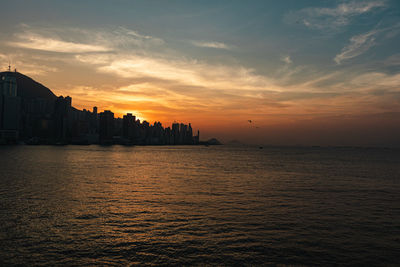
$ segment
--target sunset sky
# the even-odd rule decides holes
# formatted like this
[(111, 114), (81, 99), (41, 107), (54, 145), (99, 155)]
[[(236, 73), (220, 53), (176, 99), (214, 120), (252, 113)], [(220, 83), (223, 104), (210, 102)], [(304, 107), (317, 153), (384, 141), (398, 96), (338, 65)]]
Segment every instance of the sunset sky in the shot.
[(0, 12), (0, 61), (2, 70), (6, 70), (10, 59), (13, 68), (50, 88), (56, 95), (71, 95), (73, 106), (80, 109), (98, 106), (99, 110), (110, 109), (120, 116), (129, 112), (152, 123), (156, 120), (168, 126), (174, 121), (191, 123), (196, 130), (200, 128), (202, 140), (213, 136), (226, 142), (235, 138), (244, 142), (266, 144), (343, 145), (400, 145), (400, 0), (344, 1), (300, 1), (296, 0), (272, 1), (146, 1), (110, 0), (26, 1), (2, 1)]

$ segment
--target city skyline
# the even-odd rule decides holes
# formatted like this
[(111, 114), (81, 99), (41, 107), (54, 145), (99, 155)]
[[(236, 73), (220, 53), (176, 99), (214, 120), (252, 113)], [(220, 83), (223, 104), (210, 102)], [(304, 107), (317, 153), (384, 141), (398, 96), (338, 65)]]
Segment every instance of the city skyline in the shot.
[(167, 3), (162, 1), (85, 1), (64, 3), (60, 1), (12, 1), (0, 14), (0, 21), (4, 27), (0, 34), (0, 60), (3, 72), (11, 61), (12, 67), (47, 86), (57, 95), (70, 95), (74, 100), (74, 106), (80, 109), (96, 106), (101, 110), (112, 110), (119, 117), (130, 112), (142, 120), (159, 121), (168, 126), (175, 121), (189, 121), (201, 130), (205, 139), (216, 137), (224, 141), (235, 139), (245, 142), (269, 144), (399, 146), (400, 122), (400, 50), (397, 45), (400, 40), (400, 4), (393, 0), (373, 0), (368, 1), (285, 1), (278, 3), (271, 1), (253, 1), (246, 3), (236, 1), (200, 2), (172, 1)]
[(152, 125), (145, 120), (141, 121), (129, 112), (121, 118), (115, 118), (113, 111), (105, 110), (99, 113), (96, 105), (91, 111), (87, 109), (79, 110), (72, 106), (72, 98), (68, 96), (56, 96), (51, 90), (27, 76), (20, 73), (15, 69), (12, 73), (10, 65), (7, 72), (0, 72), (0, 144), (6, 144), (55, 145), (65, 145), (69, 144), (84, 145), (96, 144), (105, 145), (119, 144), (124, 145), (191, 145), (208, 144), (207, 140), (199, 143), (199, 129), (196, 136), (193, 135), (193, 130), (191, 123), (187, 124), (174, 122), (171, 126), (164, 128), (161, 122), (155, 121)]

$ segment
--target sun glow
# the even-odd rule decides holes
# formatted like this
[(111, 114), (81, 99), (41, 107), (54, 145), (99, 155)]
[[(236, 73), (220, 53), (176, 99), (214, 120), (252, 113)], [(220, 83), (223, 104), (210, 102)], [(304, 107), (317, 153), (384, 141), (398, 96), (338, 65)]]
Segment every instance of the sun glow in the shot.
[(146, 120), (148, 121), (146, 117), (140, 112), (136, 110), (117, 110), (116, 112), (116, 116), (119, 117), (123, 117), (123, 115), (125, 115), (129, 113), (136, 117), (136, 120), (140, 120), (140, 122), (142, 122)]

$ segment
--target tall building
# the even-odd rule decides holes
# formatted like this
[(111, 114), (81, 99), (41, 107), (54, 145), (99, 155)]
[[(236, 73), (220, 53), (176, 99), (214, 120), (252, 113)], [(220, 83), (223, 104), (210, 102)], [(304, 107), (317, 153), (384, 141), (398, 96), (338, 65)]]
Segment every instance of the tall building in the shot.
[(99, 123), (98, 122), (98, 113), (97, 107), (93, 107), (93, 111), (90, 116), (90, 133), (93, 134), (98, 134)]
[(179, 144), (180, 136), (179, 127), (179, 123), (173, 123), (172, 126), (172, 140), (174, 145), (175, 145)]
[(19, 132), (21, 100), (17, 95), (17, 84), (15, 75), (11, 72), (6, 72), (1, 75), (0, 80), (0, 139), (4, 140), (7, 142), (16, 142), (18, 139)]
[(136, 117), (131, 114), (132, 113), (127, 113), (127, 114), (123, 116), (123, 137), (132, 141), (135, 137), (135, 129), (136, 123), (135, 125)]
[(187, 136), (187, 125), (186, 125), (182, 123), (180, 125), (180, 144), (186, 144)]
[(11, 72), (6, 72), (2, 74), (0, 78), (0, 87), (2, 95), (12, 96), (16, 97), (17, 95), (17, 84), (15, 75)]
[(69, 141), (70, 133), (70, 128), (71, 130), (70, 124), (74, 119), (69, 117), (73, 114), (71, 114), (71, 104), (72, 100), (70, 96), (65, 97), (61, 96), (56, 99), (54, 107), (53, 117), (54, 127), (54, 137), (57, 142), (65, 143)]
[(193, 144), (194, 142), (193, 136), (193, 132), (192, 127), (190, 122), (189, 125), (187, 135), (187, 141), (186, 139), (187, 144)]
[(107, 143), (112, 142), (114, 134), (114, 113), (108, 110), (104, 110), (106, 111), (100, 113), (99, 128), (99, 133), (100, 143)]

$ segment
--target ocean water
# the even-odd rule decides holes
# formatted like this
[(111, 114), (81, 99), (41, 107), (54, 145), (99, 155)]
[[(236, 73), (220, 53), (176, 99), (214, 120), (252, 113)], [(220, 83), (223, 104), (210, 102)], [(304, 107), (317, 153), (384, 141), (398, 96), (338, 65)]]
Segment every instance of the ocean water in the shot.
[(249, 265), (271, 266), (280, 265), (321, 265), (400, 266), (400, 149), (341, 148), (237, 147), (220, 146), (216, 147), (190, 146), (163, 147), (81, 146), (15, 146), (0, 148), (0, 265), (47, 265), (51, 266), (134, 265), (216, 265), (220, 266)]

